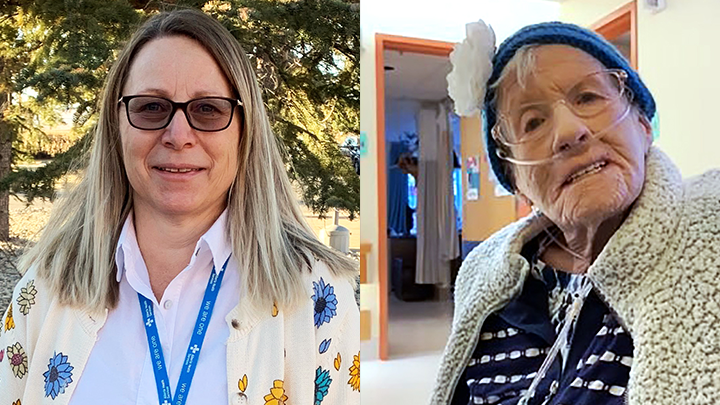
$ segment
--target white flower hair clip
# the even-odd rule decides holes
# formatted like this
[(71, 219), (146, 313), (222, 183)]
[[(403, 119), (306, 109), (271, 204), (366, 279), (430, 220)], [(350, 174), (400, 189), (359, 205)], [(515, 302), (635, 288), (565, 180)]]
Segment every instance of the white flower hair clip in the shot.
[(450, 60), (453, 66), (452, 70), (447, 76), (449, 96), (453, 99), (456, 113), (461, 116), (475, 116), (481, 111), (485, 95), (487, 82), (492, 72), (492, 61), (495, 51), (495, 34), (491, 27), (480, 20), (476, 22), (466, 24), (466, 38), (462, 43), (456, 44), (450, 55)]

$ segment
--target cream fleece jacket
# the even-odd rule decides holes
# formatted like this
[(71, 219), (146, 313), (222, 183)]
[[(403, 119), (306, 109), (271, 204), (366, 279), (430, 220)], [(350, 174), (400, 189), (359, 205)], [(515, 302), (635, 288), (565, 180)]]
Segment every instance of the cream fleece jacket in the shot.
[[(595, 290), (618, 315), (634, 339), (634, 360), (631, 368), (626, 401), (632, 405), (695, 405), (720, 403), (720, 171), (714, 170), (684, 182), (678, 170), (664, 153), (652, 146), (646, 160), (646, 177), (643, 189), (625, 221), (612, 237), (588, 271)], [(523, 245), (542, 231), (542, 222), (536, 216), (529, 216), (501, 230), (473, 250), (464, 261), (456, 283), (456, 304), (451, 334), (443, 355), (431, 400), (432, 404), (448, 404), (461, 374), (466, 366), (477, 343), (482, 324), (489, 314), (500, 309), (520, 293), (530, 265), (520, 254)]]

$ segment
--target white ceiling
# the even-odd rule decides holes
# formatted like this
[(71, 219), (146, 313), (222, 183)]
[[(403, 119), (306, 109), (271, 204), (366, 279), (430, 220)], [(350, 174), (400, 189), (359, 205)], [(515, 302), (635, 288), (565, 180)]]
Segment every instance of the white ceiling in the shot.
[(384, 50), (385, 67), (393, 67), (395, 70), (385, 70), (385, 98), (389, 100), (412, 100), (435, 101), (441, 100), (447, 97), (447, 87), (446, 76), (451, 70), (451, 65), (447, 57), (443, 57), (390, 50)]

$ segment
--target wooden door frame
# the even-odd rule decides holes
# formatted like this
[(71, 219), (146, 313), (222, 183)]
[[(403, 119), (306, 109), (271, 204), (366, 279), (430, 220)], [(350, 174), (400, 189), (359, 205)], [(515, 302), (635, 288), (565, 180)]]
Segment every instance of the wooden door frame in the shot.
[(387, 167), (385, 141), (385, 89), (384, 50), (393, 50), (421, 54), (448, 57), (455, 44), (447, 42), (383, 34), (377, 33), (375, 37), (376, 101), (377, 124), (376, 128), (377, 156), (377, 166), (378, 224), (379, 228), (377, 249), (378, 259), (379, 303), (379, 351), (378, 356), (380, 360), (389, 360), (388, 333), (388, 297), (389, 293), (388, 274), (388, 268), (389, 260), (388, 256), (387, 217)]
[(619, 8), (597, 22), (591, 25), (590, 29), (601, 35), (610, 42), (629, 30), (630, 33), (630, 63), (632, 68), (638, 70), (637, 39), (637, 4), (636, 0), (632, 1)]

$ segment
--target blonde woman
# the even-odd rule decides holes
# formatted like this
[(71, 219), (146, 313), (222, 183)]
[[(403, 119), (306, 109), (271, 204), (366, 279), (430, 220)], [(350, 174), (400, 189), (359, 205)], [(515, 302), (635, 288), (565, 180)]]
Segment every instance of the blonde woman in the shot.
[(354, 266), (348, 260), (318, 242), (302, 218), (266, 115), (255, 75), (237, 41), (217, 21), (197, 11), (182, 10), (154, 16), (134, 34), (108, 76), (90, 160), (82, 181), (59, 203), (39, 242), (22, 260), (24, 275), (3, 318), (0, 351), (0, 403), (115, 404), (359, 404), (359, 315), (353, 294)]

